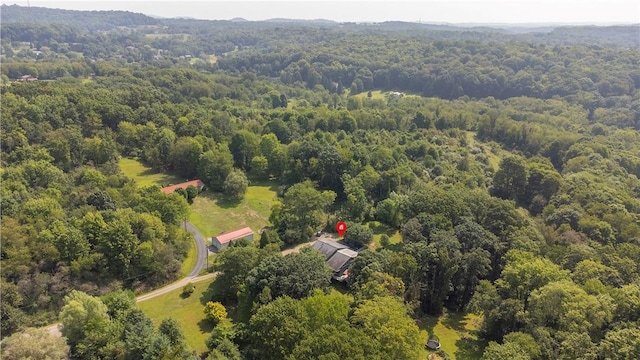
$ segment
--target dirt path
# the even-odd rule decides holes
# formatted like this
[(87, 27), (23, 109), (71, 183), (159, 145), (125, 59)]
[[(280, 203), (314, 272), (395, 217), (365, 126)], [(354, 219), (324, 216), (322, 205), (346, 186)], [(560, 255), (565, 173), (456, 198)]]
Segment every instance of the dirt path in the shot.
[(315, 239), (309, 242), (300, 244), (292, 248), (281, 251), (281, 253), (283, 256), (288, 254), (295, 253), (299, 252), (301, 249), (307, 246), (311, 246), (316, 240)]

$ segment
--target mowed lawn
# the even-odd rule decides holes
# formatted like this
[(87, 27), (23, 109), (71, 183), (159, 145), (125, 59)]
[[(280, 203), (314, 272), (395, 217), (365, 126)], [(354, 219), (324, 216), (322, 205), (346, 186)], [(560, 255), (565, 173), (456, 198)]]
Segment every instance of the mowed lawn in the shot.
[(210, 284), (213, 280), (194, 283), (196, 291), (186, 298), (181, 297), (182, 289), (178, 289), (163, 295), (138, 303), (139, 308), (148, 316), (152, 319), (153, 323), (157, 327), (164, 318), (174, 318), (181, 326), (185, 334), (187, 343), (189, 350), (194, 351), (201, 354), (208, 350), (204, 342), (210, 335), (213, 328), (212, 324), (206, 320), (203, 311), (204, 306), (203, 299), (209, 299), (203, 295), (207, 292)]
[(197, 260), (197, 250), (195, 244), (195, 242), (191, 242), (190, 245), (189, 252), (188, 250), (187, 256), (183, 262), (181, 269), (181, 272), (182, 276), (186, 276), (192, 271), (196, 264)]
[(120, 169), (124, 175), (132, 179), (141, 187), (156, 185), (165, 186), (171, 184), (178, 184), (187, 180), (175, 175), (161, 172), (148, 167), (138, 160), (137, 159), (121, 158), (119, 162)]
[[(377, 221), (371, 221), (367, 223), (369, 227), (372, 231), (374, 236), (373, 241), (369, 246), (372, 250), (382, 248), (380, 241), (380, 239), (384, 233), (389, 236), (390, 244), (391, 245), (399, 244), (402, 240), (401, 234), (398, 230), (391, 228), (384, 224)], [(393, 246), (389, 247), (393, 249)]]
[(461, 313), (446, 313), (439, 317), (431, 317), (425, 316), (417, 321), (418, 325), (422, 331), (427, 333), (430, 337), (434, 335), (439, 338), (441, 345), (441, 350), (444, 350), (452, 359), (465, 360), (476, 360), (481, 358), (484, 347), (483, 342), (479, 341), (477, 337), (477, 331), (480, 319), (477, 315)]
[(277, 186), (275, 182), (268, 182), (249, 186), (243, 200), (238, 201), (229, 199), (222, 194), (208, 191), (201, 193), (194, 201), (189, 221), (197, 227), (205, 237), (212, 237), (224, 232), (231, 231), (245, 227), (250, 227), (256, 235), (255, 239), (258, 240), (258, 231), (269, 224), (269, 219), (271, 204), (276, 197)]
[[(277, 186), (276, 182), (265, 182), (249, 186), (248, 190), (243, 200), (239, 201), (229, 199), (222, 194), (206, 190), (196, 198), (191, 206), (191, 213), (188, 220), (199, 229), (205, 238), (214, 236), (224, 232), (235, 230), (244, 227), (251, 227), (255, 234), (255, 239), (258, 239), (258, 231), (269, 224), (269, 219), (271, 204), (276, 197)], [(122, 158), (119, 163), (122, 173), (135, 181), (138, 186), (177, 184), (186, 180), (170, 173), (164, 173), (151, 169), (136, 159)], [(191, 248), (187, 258), (183, 264), (182, 271), (184, 275), (188, 274), (195, 263), (196, 257), (195, 247)]]

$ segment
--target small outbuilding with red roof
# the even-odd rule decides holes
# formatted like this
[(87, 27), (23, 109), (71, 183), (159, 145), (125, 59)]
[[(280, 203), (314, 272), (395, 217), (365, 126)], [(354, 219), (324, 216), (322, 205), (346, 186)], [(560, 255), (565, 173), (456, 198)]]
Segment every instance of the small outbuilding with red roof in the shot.
[(218, 251), (228, 246), (229, 244), (241, 239), (247, 239), (253, 242), (254, 238), (254, 234), (251, 228), (247, 227), (241, 229), (221, 234), (215, 237), (213, 237), (211, 243)]
[(196, 179), (196, 180), (189, 181), (178, 184), (167, 186), (162, 188), (161, 191), (167, 194), (171, 194), (172, 193), (179, 188), (185, 189), (186, 191), (187, 187), (192, 186), (196, 187), (199, 191), (203, 191), (205, 184), (200, 180)]

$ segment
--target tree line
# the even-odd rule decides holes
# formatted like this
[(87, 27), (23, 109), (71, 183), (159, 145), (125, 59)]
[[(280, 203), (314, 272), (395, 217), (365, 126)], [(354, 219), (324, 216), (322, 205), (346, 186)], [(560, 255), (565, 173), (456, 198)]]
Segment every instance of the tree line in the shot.
[[(193, 66), (179, 61), (160, 64), (121, 61), (29, 61), (14, 56), (1, 70), (21, 74), (22, 68), (50, 73), (55, 67), (80, 68), (52, 81), (6, 82), (2, 87), (2, 253), (2, 333), (18, 343), (24, 327), (48, 324), (60, 312), (71, 353), (78, 358), (159, 356), (190, 358), (174, 323), (155, 328), (118, 293), (106, 293), (122, 288), (140, 291), (176, 279), (190, 240), (178, 223), (189, 215), (189, 203), (183, 194), (166, 195), (157, 187), (140, 187), (120, 173), (119, 158), (133, 157), (156, 169), (187, 178), (201, 178), (212, 191), (240, 196), (249, 182), (270, 182), (280, 187), (269, 218), (272, 226), (255, 244), (241, 244), (220, 253), (215, 264), (220, 273), (210, 300), (244, 315), (233, 319), (220, 315), (207, 343), (210, 358), (317, 358), (321, 355), (356, 358), (411, 358), (425, 354), (414, 319), (447, 311), (472, 311), (482, 315), (480, 338), (486, 343), (485, 358), (632, 358), (637, 355), (638, 298), (640, 153), (638, 133), (638, 76), (632, 48), (544, 45), (514, 41), (490, 43), (452, 39), (421, 41), (412, 31), (327, 33), (321, 28), (296, 30), (242, 36), (268, 40), (267, 46), (242, 49), (219, 60), (217, 66)], [(306, 242), (316, 230), (332, 230), (338, 220), (350, 224), (344, 240), (364, 249), (351, 264), (343, 295), (332, 292), (331, 273), (322, 257), (310, 250), (282, 257), (280, 248)], [(277, 46), (298, 31), (306, 36), (329, 36), (323, 46), (304, 41), (276, 51)], [(414, 92), (402, 96), (365, 94), (378, 89)], [(374, 245), (372, 223), (387, 232)], [(410, 87), (432, 82), (432, 94)], [(390, 56), (372, 53), (383, 46), (394, 50)], [(392, 244), (387, 236), (399, 231), (401, 242)], [(520, 72), (523, 77), (520, 91), (514, 83)]]

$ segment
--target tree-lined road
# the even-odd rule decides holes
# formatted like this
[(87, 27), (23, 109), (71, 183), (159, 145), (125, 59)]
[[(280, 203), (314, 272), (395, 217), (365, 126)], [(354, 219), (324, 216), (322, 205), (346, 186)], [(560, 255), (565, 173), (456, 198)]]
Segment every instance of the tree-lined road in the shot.
[[(161, 295), (183, 287), (189, 283), (194, 283), (214, 278), (218, 273), (211, 273), (200, 276), (198, 276), (206, 266), (209, 253), (204, 237), (198, 229), (191, 223), (183, 221), (182, 226), (185, 230), (192, 234), (196, 243), (197, 259), (193, 269), (187, 276), (173, 283), (167, 285), (163, 287), (137, 297), (136, 302), (144, 301)], [(50, 325), (46, 328), (50, 334), (57, 336), (62, 336), (59, 329), (59, 323)]]
[[(175, 282), (145, 294), (141, 295), (136, 298), (136, 302), (141, 302), (167, 293), (183, 287), (189, 283), (194, 283), (215, 278), (220, 273), (214, 272), (199, 276), (200, 272), (205, 268), (209, 252), (203, 236), (197, 228), (191, 223), (184, 221), (182, 225), (184, 229), (193, 235), (196, 243), (197, 253), (197, 261), (192, 271), (185, 277)], [(283, 256), (292, 253), (298, 252), (304, 247), (312, 245), (316, 239), (313, 239), (312, 241), (298, 245), (293, 248), (284, 250), (281, 252)], [(57, 336), (62, 336), (59, 327), (59, 322), (46, 327), (50, 334)]]

